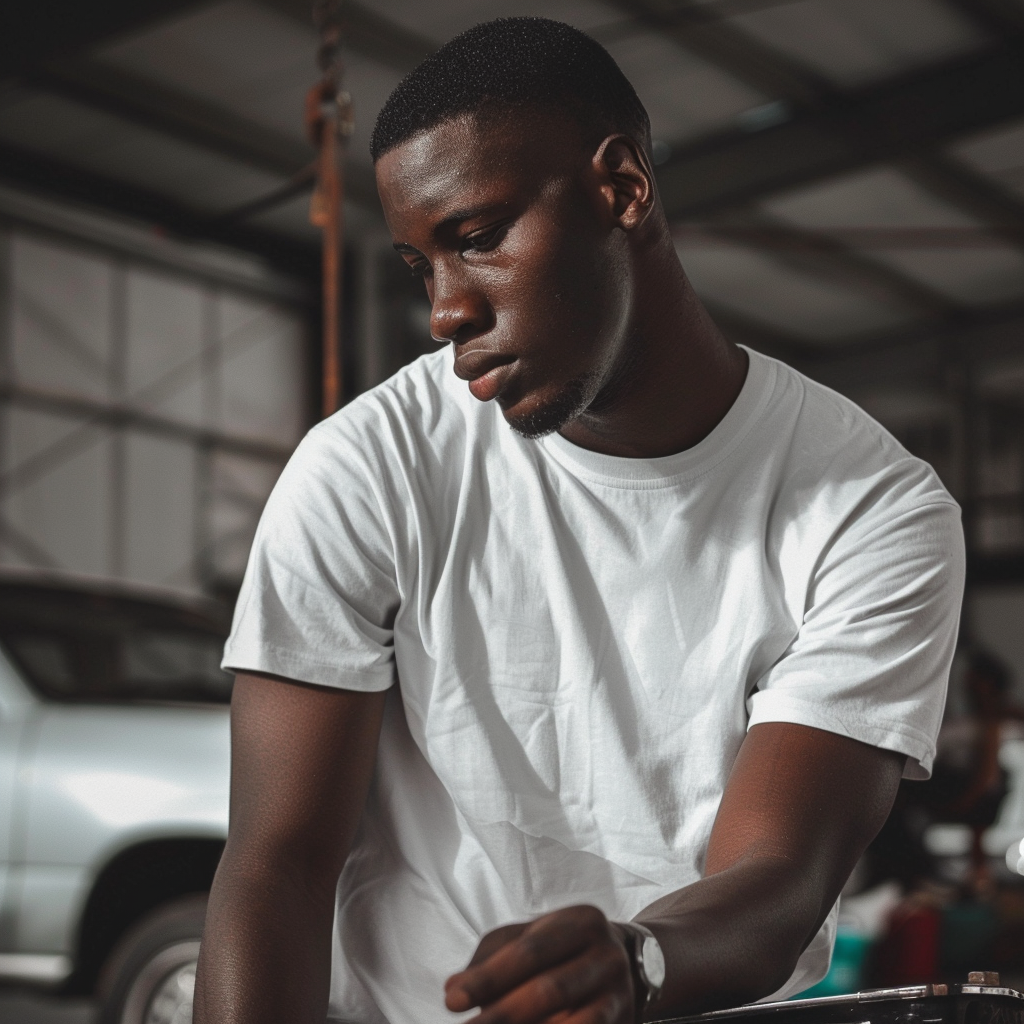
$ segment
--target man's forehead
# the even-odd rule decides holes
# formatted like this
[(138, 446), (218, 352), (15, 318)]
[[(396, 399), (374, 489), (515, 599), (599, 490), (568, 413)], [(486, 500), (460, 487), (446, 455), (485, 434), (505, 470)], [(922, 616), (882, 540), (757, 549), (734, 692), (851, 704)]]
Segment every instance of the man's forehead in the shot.
[(568, 153), (573, 143), (551, 125), (523, 117), (502, 117), (492, 121), (469, 114), (450, 119), (412, 137), (381, 156), (376, 166), (378, 184), (385, 210), (399, 216), (412, 213), (445, 219), (461, 208), (471, 209), (536, 185), (549, 172), (561, 163), (560, 153)]

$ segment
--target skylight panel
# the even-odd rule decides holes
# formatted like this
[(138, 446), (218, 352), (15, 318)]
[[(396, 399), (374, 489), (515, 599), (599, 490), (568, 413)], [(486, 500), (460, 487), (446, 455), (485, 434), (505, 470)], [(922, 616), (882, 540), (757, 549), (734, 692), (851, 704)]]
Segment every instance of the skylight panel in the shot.
[(772, 6), (733, 18), (729, 21), (768, 45), (805, 64), (843, 87), (856, 87), (968, 51), (985, 42), (985, 37), (968, 21), (948, 5), (932, 0), (804, 0)]

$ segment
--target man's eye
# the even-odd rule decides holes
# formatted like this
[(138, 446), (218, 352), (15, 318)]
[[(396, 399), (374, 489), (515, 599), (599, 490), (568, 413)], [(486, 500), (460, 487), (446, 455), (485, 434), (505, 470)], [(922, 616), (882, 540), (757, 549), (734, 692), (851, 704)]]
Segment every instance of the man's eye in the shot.
[(508, 230), (509, 224), (501, 224), (469, 236), (464, 239), (464, 251), (487, 252), (497, 247), (504, 238)]

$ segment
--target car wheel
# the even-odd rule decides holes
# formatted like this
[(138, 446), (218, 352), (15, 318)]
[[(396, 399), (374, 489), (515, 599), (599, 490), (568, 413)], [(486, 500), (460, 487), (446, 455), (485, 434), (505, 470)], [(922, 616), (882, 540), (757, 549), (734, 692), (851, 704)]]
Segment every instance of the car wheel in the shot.
[(186, 897), (160, 906), (131, 928), (116, 945), (103, 970), (99, 987), (100, 1003), (98, 1024), (191, 1024), (196, 965), (205, 915), (207, 898), (205, 894)]

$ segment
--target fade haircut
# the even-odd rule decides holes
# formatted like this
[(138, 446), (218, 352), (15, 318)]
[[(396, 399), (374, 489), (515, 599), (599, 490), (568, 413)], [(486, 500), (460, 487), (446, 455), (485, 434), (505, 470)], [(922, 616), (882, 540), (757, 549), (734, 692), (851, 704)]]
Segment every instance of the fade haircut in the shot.
[(371, 155), (375, 163), (381, 156), (416, 135), (450, 119), (488, 109), (508, 111), (532, 107), (558, 111), (578, 122), (588, 140), (598, 142), (610, 133), (624, 133), (650, 152), (650, 122), (646, 111), (629, 81), (604, 47), (584, 33), (564, 23), (537, 17), (499, 18), (470, 28), (439, 48), (399, 83), (378, 114), (371, 138)]

